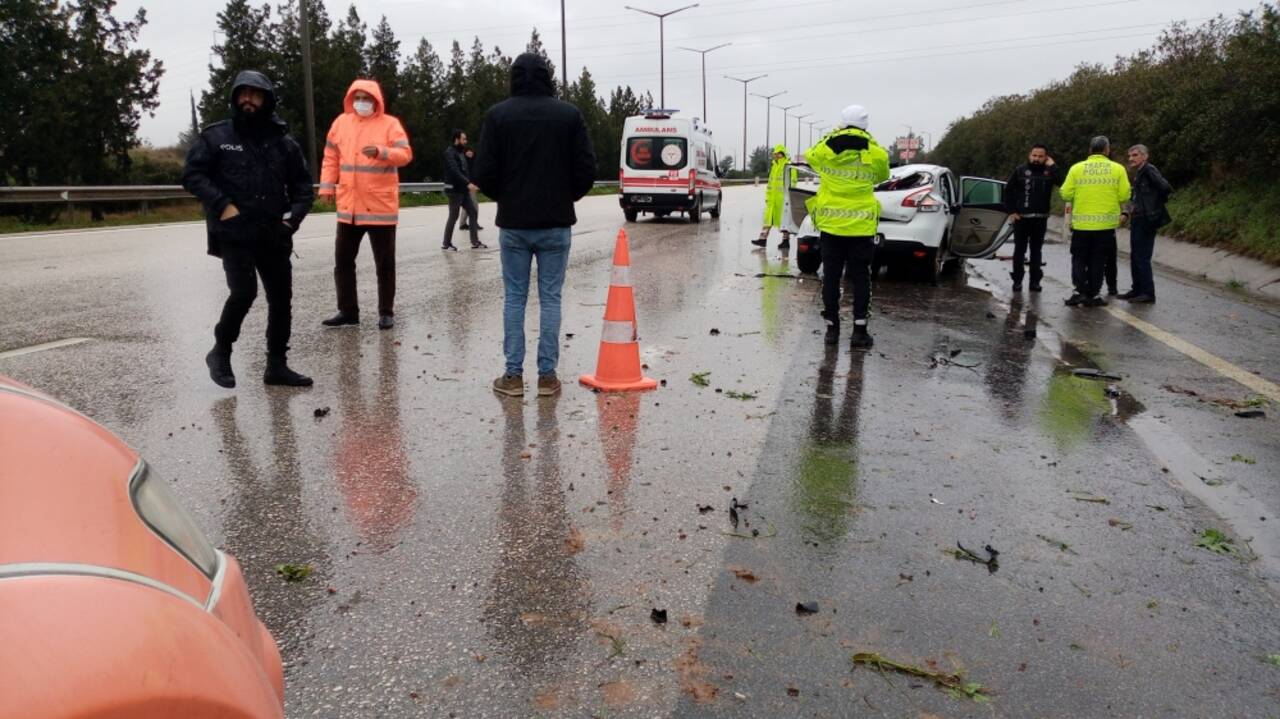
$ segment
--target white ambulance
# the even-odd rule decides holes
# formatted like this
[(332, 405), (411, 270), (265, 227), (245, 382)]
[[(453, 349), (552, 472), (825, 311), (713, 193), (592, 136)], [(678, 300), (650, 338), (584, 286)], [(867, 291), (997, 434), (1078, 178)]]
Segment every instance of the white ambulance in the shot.
[(722, 206), (721, 182), (718, 167), (719, 158), (710, 129), (697, 118), (687, 119), (672, 117), (674, 110), (652, 110), (643, 115), (629, 117), (625, 121), (621, 145), (620, 180), (620, 205), (628, 222), (635, 222), (642, 211), (660, 218), (676, 212), (683, 214), (689, 223), (701, 222), (702, 212), (718, 219)]

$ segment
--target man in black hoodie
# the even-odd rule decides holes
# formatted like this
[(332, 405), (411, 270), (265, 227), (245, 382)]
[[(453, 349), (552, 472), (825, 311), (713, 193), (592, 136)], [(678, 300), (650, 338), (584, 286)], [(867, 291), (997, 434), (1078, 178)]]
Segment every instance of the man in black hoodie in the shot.
[(1028, 162), (1017, 167), (1010, 176), (1004, 188), (1004, 205), (1014, 223), (1015, 244), (1012, 277), (1014, 292), (1021, 292), (1028, 246), (1030, 249), (1030, 292), (1040, 292), (1042, 275), (1042, 249), (1051, 207), (1051, 200), (1054, 187), (1062, 183), (1062, 176), (1043, 144), (1036, 144), (1031, 149)]
[(524, 320), (532, 261), (537, 258), (540, 313), (540, 335), (538, 349), (538, 395), (550, 397), (561, 390), (556, 374), (558, 361), (561, 294), (571, 241), (571, 226), (577, 222), (573, 204), (593, 187), (597, 162), (584, 120), (577, 107), (554, 98), (550, 69), (539, 55), (525, 52), (514, 60), (511, 76), (511, 97), (490, 108), (484, 120), (471, 180), (498, 204), (496, 223), (500, 229), (501, 262), (505, 289), (504, 332), (505, 373), (494, 382), (494, 391), (509, 396), (523, 396)]
[(266, 385), (310, 386), (313, 380), (290, 369), (286, 360), (291, 329), (292, 237), (311, 208), (314, 192), (300, 145), (288, 134), (286, 123), (274, 113), (276, 102), (274, 86), (266, 76), (253, 70), (238, 73), (230, 94), (231, 118), (205, 127), (190, 148), (183, 173), (183, 186), (203, 203), (206, 215), (208, 254), (221, 258), (230, 293), (215, 329), (215, 345), (205, 358), (212, 380), (227, 389), (236, 385), (230, 362), (232, 345), (238, 338), (243, 321), (256, 297), (259, 276), (268, 301)]

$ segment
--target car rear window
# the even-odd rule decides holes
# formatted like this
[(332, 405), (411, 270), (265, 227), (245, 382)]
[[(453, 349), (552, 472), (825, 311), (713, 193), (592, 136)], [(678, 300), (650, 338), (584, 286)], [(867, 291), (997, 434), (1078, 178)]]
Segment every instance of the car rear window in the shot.
[(627, 143), (627, 167), (637, 170), (671, 170), (685, 167), (688, 155), (688, 146), (685, 138), (671, 137), (631, 137)]
[(922, 171), (917, 171), (897, 177), (892, 177), (888, 180), (875, 187), (875, 191), (881, 192), (907, 190), (925, 186), (933, 183), (933, 177), (930, 173)]

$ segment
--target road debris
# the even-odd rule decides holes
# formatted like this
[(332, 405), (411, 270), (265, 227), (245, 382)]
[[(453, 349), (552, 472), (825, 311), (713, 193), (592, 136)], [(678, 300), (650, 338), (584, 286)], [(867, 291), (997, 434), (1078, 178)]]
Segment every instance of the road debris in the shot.
[(719, 336), (721, 333), (719, 329), (717, 328), (711, 328), (710, 333), (709, 331), (710, 336)]
[(1133, 526), (1132, 523), (1126, 522), (1116, 518), (1112, 518), (1108, 520), (1109, 526), (1118, 528), (1124, 531), (1132, 530)]
[(1256, 458), (1237, 453), (1231, 457), (1231, 462), (1238, 462), (1250, 465), (1256, 464)]
[(690, 381), (697, 386), (702, 387), (708, 387), (710, 383), (708, 378), (711, 373), (710, 370), (698, 373), (694, 373), (690, 375)]
[(1252, 409), (1250, 410), (1244, 410), (1235, 412), (1235, 416), (1241, 418), (1265, 418), (1266, 414), (1264, 411), (1256, 409)]
[(742, 401), (749, 401), (757, 398), (758, 395), (750, 393), (732, 391), (732, 390), (724, 393), (726, 397)]
[(1060, 540), (1054, 539), (1041, 534), (1037, 534), (1036, 537), (1057, 548), (1062, 552), (1078, 556), (1078, 553), (1071, 549), (1069, 544)]
[(966, 698), (978, 702), (990, 701), (989, 694), (981, 684), (976, 682), (965, 682), (961, 672), (948, 673), (934, 669), (928, 669), (887, 659), (876, 653), (858, 653), (853, 655), (852, 660), (855, 665), (864, 665), (882, 672), (890, 671), (929, 680), (955, 698)]
[(331, 408), (327, 406), (319, 408), (317, 408), (314, 410), (313, 414), (315, 418), (322, 418), (327, 416), (331, 413)]
[(1110, 500), (1105, 497), (1080, 493), (1074, 493), (1070, 496), (1075, 501), (1110, 505)]
[(800, 602), (795, 605), (795, 610), (796, 614), (804, 616), (815, 614), (819, 612), (819, 604), (815, 601), (808, 602)]
[(280, 563), (275, 566), (276, 573), (287, 582), (299, 582), (304, 580), (312, 574), (314, 568), (309, 564)]
[(975, 553), (967, 549), (957, 541), (957, 550), (954, 550), (950, 553), (958, 560), (969, 561), (978, 564), (985, 565), (988, 569), (989, 573), (995, 573), (999, 567), (998, 558), (999, 552), (989, 545), (985, 545), (984, 549), (987, 553), (988, 557), (984, 559)]
[(1233, 540), (1217, 529), (1209, 528), (1204, 530), (1195, 543), (1196, 547), (1203, 548), (1218, 554), (1228, 554), (1239, 555), (1239, 550), (1235, 545)]
[(751, 570), (744, 567), (731, 566), (729, 569), (738, 579), (748, 583), (754, 583), (758, 581), (758, 577)]
[(659, 609), (655, 608), (651, 610), (650, 619), (656, 624), (662, 625), (667, 623), (668, 619), (668, 614), (666, 609)]
[(1124, 379), (1122, 376), (1111, 374), (1095, 368), (1077, 368), (1071, 371), (1074, 376), (1091, 379), (1104, 380), (1120, 381)]

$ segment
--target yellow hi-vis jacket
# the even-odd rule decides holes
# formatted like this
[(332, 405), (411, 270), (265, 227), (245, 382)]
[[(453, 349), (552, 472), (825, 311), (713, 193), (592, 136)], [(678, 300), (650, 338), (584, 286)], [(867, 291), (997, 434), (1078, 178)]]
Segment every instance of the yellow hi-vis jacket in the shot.
[[(877, 231), (881, 205), (873, 193), (874, 187), (889, 178), (888, 154), (867, 131), (851, 127), (830, 132), (805, 153), (806, 162), (821, 176), (817, 194), (806, 203), (814, 225), (820, 232), (838, 236), (853, 237), (874, 236)], [(853, 145), (840, 151), (834, 149), (842, 145)]]
[[(782, 225), (784, 200), (783, 196), (784, 184), (784, 171), (786, 166), (790, 161), (786, 156), (786, 147), (779, 145), (772, 150), (775, 155), (779, 153), (783, 154), (783, 158), (771, 160), (770, 172), (766, 189), (766, 201), (763, 226), (768, 227), (778, 227)], [(798, 180), (798, 172), (793, 168), (791, 172), (791, 184), (794, 186)]]
[(1063, 200), (1072, 204), (1072, 216), (1071, 229), (1087, 231), (1115, 229), (1119, 226), (1122, 212), (1121, 205), (1131, 197), (1131, 187), (1125, 167), (1100, 154), (1095, 154), (1071, 167), (1060, 190)]

